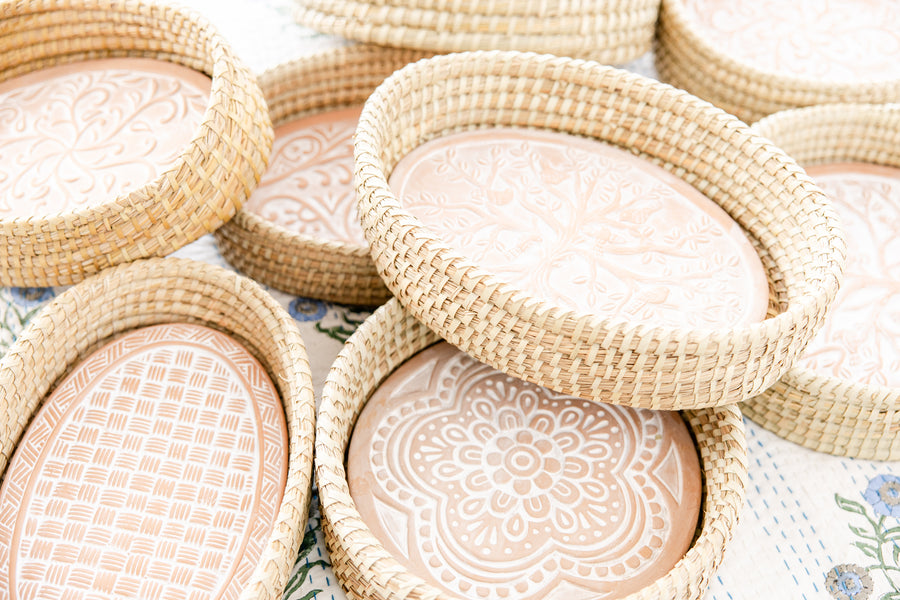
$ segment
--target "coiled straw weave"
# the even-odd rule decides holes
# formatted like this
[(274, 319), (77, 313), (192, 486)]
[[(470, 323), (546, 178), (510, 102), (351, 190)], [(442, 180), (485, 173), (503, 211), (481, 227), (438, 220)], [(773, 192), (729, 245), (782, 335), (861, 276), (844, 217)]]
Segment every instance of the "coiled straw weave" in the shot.
[[(356, 178), (361, 218), (379, 273), (402, 304), (431, 329), (475, 358), (511, 375), (566, 394), (606, 402), (658, 409), (686, 409), (728, 404), (754, 396), (774, 383), (791, 365), (820, 326), (824, 312), (836, 293), (843, 263), (844, 245), (835, 215), (820, 190), (786, 154), (733, 117), (688, 94), (643, 77), (585, 61), (517, 53), (489, 52), (458, 54), (423, 60), (392, 75), (367, 101), (356, 136)], [(397, 161), (426, 140), (453, 132), (493, 126), (512, 126), (548, 129), (594, 138), (620, 146), (669, 170), (714, 200), (739, 223), (757, 249), (769, 276), (770, 316), (762, 322), (733, 329), (708, 330), (652, 326), (568, 311), (528, 295), (471, 263), (405, 210), (386, 182)]]
[(302, 540), (310, 494), (315, 408), (311, 379), (305, 347), (293, 319), (258, 284), (225, 269), (193, 261), (173, 258), (144, 260), (112, 268), (67, 290), (47, 305), (24, 330), (0, 363), (0, 473), (4, 472), (28, 422), (52, 387), (82, 358), (112, 336), (139, 327), (172, 322), (194, 323), (218, 329), (238, 340), (261, 362), (278, 390), (285, 411), (289, 442), (287, 484), (272, 532), (246, 588), (240, 597), (244, 600), (280, 600)]
[(140, 1), (68, 0), (31, 2), (4, 2), (0, 7), (0, 81), (47, 67), (90, 59), (117, 57), (143, 57), (175, 62), (212, 76), (211, 96), (203, 121), (183, 153), (169, 169), (139, 188), (94, 206), (35, 218), (2, 218), (0, 225), (0, 285), (43, 286), (72, 284), (106, 267), (144, 257), (165, 255), (213, 230), (232, 217), (256, 185), (268, 159), (273, 132), (264, 101), (252, 74), (242, 65), (223, 38), (206, 21), (195, 14), (161, 4)]
[[(769, 389), (743, 403), (742, 409), (751, 419), (773, 432), (791, 441), (818, 451), (873, 460), (899, 460), (900, 453), (900, 389), (860, 383), (819, 373), (803, 367), (794, 367)], [(900, 105), (826, 105), (782, 112), (771, 116), (753, 126), (756, 131), (775, 141), (805, 166), (839, 162), (862, 162), (900, 168)]]
[[(388, 553), (362, 520), (349, 492), (344, 460), (354, 423), (369, 397), (383, 379), (415, 353), (438, 340), (436, 336), (404, 310), (396, 300), (391, 300), (372, 315), (348, 341), (333, 366), (324, 388), (316, 433), (316, 475), (323, 516), (323, 525), (334, 571), (349, 597), (355, 600), (398, 600), (411, 598), (450, 599), (447, 595), (406, 570)], [(687, 600), (701, 597), (722, 558), (726, 543), (732, 536), (743, 502), (747, 475), (745, 438), (740, 412), (733, 406), (687, 411), (684, 416), (694, 434), (703, 474), (703, 501), (698, 534), (687, 554), (663, 577), (623, 600), (654, 599)]]
[[(289, 293), (347, 304), (378, 305), (391, 297), (374, 267), (367, 247), (342, 242), (325, 240), (291, 231), (243, 209), (215, 234), (224, 257), (238, 269), (260, 282)], [(277, 67), (263, 74), (259, 81), (275, 127), (318, 112), (362, 104), (371, 92), (392, 72), (423, 56), (421, 52), (362, 45), (355, 45), (317, 53)]]

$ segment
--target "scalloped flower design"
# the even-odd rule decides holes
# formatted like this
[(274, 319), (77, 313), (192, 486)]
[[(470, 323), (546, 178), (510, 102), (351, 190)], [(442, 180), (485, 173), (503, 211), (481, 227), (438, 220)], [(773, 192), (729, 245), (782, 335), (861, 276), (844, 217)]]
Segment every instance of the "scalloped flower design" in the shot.
[(668, 571), (687, 549), (697, 522), (700, 490), (699, 465), (689, 433), (677, 415), (598, 404), (557, 394), (492, 370), (445, 344), (428, 349), (403, 366), (376, 392), (356, 426), (349, 455), (351, 491), (366, 522), (396, 557), (452, 594), (476, 598), (613, 598), (643, 585)]

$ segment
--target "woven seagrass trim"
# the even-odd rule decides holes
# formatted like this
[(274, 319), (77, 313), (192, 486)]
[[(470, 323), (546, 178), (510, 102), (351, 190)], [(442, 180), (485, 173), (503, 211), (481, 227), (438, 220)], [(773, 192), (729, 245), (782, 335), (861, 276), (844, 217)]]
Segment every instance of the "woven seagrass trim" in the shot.
[(69, 0), (60, 2), (7, 2), (0, 6), (0, 81), (56, 65), (91, 59), (115, 57), (145, 57), (174, 62), (205, 73), (212, 78), (211, 96), (203, 120), (188, 146), (169, 169), (141, 187), (93, 207), (58, 213), (42, 218), (0, 218), (0, 285), (43, 286), (72, 284), (106, 267), (144, 257), (165, 255), (215, 229), (231, 218), (255, 187), (267, 163), (272, 140), (272, 129), (265, 103), (254, 78), (210, 24), (196, 14), (162, 4), (139, 1), (117, 3), (106, 0)]
[(621, 64), (650, 51), (660, 0), (634, 0), (549, 3), (537, 0), (487, 0), (467, 3), (462, 8), (458, 2), (423, 0), (372, 2), (357, 0), (299, 0), (295, 18), (301, 23), (318, 30), (365, 42), (398, 47), (407, 47), (439, 52), (452, 52), (478, 50), (518, 50), (588, 58), (607, 63)]
[[(836, 293), (844, 258), (844, 245), (834, 212), (821, 192), (789, 156), (733, 117), (688, 94), (643, 77), (587, 61), (517, 53), (490, 52), (443, 56), (418, 62), (392, 75), (367, 101), (356, 136), (356, 178), (362, 223), (380, 274), (404, 306), (445, 339), (498, 370), (565, 394), (611, 403), (661, 409), (697, 408), (741, 401), (769, 387), (789, 368), (820, 325), (826, 308)], [(769, 317), (762, 322), (731, 329), (707, 330), (650, 326), (564, 310), (526, 294), (466, 260), (403, 208), (386, 181), (398, 160), (426, 140), (456, 131), (493, 126), (515, 126), (557, 130), (613, 143), (655, 163), (688, 182), (715, 201), (739, 223), (756, 248), (767, 271), (771, 291)]]
[[(742, 404), (743, 412), (760, 425), (786, 439), (818, 451), (873, 460), (899, 460), (900, 453), (900, 389), (874, 385), (866, 385), (832, 376), (827, 376), (803, 367), (793, 367), (770, 389)], [(778, 113), (760, 121), (752, 128), (780, 145), (803, 165), (843, 162), (861, 162), (900, 167), (900, 105), (824, 105)]]
[[(291, 231), (242, 209), (235, 217), (215, 233), (222, 255), (234, 266), (259, 282), (292, 294), (355, 305), (379, 305), (391, 296), (379, 277), (366, 246), (321, 239)], [(355, 45), (317, 53), (277, 67), (260, 76), (260, 85), (267, 100), (272, 121), (276, 127), (320, 111), (362, 104), (375, 88), (392, 72), (424, 56), (421, 52), (362, 45)]]
[(288, 472), (283, 499), (271, 534), (241, 600), (280, 600), (299, 549), (309, 504), (315, 415), (315, 404), (306, 349), (293, 320), (275, 300), (256, 283), (225, 269), (189, 260), (172, 258), (144, 260), (112, 268), (67, 290), (47, 305), (22, 333), (0, 362), (0, 434), (2, 438), (0, 473), (4, 472), (28, 422), (55, 383), (86, 354), (105, 340), (132, 329), (161, 323), (184, 322), (208, 326), (226, 333), (242, 343), (262, 363), (277, 388), (284, 407), (289, 437)]
[[(447, 595), (409, 572), (388, 553), (362, 520), (350, 495), (344, 463), (346, 451), (354, 424), (366, 401), (384, 378), (415, 353), (439, 339), (401, 307), (397, 300), (391, 300), (375, 312), (348, 341), (333, 365), (323, 391), (316, 433), (316, 477), (323, 517), (323, 525), (334, 571), (349, 597), (355, 600), (399, 600), (405, 598), (450, 599)], [(687, 411), (684, 416), (695, 437), (703, 475), (703, 501), (698, 534), (684, 558), (667, 574), (647, 587), (622, 600), (655, 599), (682, 600), (700, 598), (721, 561), (725, 547), (733, 532), (743, 504), (747, 475), (744, 429), (739, 410), (733, 406)]]
[(830, 103), (875, 103), (896, 102), (900, 97), (900, 80), (846, 83), (826, 81), (765, 71), (723, 53), (710, 44), (688, 16), (682, 0), (662, 0), (654, 47), (656, 67), (661, 80), (688, 91), (751, 123), (775, 112), (798, 107)]

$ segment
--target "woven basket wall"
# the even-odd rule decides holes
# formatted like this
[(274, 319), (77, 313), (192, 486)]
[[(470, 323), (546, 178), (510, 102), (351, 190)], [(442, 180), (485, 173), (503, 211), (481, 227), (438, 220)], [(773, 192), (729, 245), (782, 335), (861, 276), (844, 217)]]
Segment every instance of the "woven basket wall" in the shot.
[(538, 0), (485, 0), (462, 3), (449, 0), (394, 0), (376, 2), (356, 0), (298, 0), (297, 19), (300, 23), (318, 30), (365, 42), (397, 47), (417, 48), (441, 53), (478, 50), (518, 50), (588, 58), (609, 64), (621, 64), (650, 51), (660, 0), (590, 0), (579, 2), (548, 3)]
[[(366, 321), (349, 340), (334, 364), (324, 387), (316, 434), (316, 475), (323, 517), (323, 525), (334, 571), (349, 597), (355, 600), (399, 600), (403, 598), (449, 599), (447, 595), (406, 570), (385, 549), (364, 523), (350, 495), (345, 466), (345, 455), (355, 421), (369, 397), (384, 378), (415, 353), (439, 339), (404, 310), (396, 300), (391, 300)], [(744, 431), (740, 413), (735, 406), (688, 411), (684, 416), (695, 436), (703, 477), (703, 500), (698, 535), (684, 558), (665, 576), (623, 600), (654, 599), (687, 600), (701, 597), (722, 558), (726, 543), (731, 537), (743, 504), (747, 473)]]
[[(860, 383), (822, 374), (807, 368), (796, 367), (791, 369), (771, 388), (744, 403), (742, 409), (746, 415), (767, 429), (791, 441), (818, 451), (873, 460), (899, 460), (900, 453), (900, 389)], [(831, 105), (792, 110), (772, 115), (753, 126), (755, 130), (775, 141), (805, 166), (841, 162), (861, 162), (900, 168), (900, 105)]]
[(165, 255), (213, 230), (232, 217), (256, 185), (266, 165), (272, 141), (271, 124), (262, 95), (252, 74), (242, 65), (223, 38), (206, 21), (195, 14), (164, 5), (145, 2), (112, 3), (102, 0), (76, 0), (57, 2), (5, 2), (0, 9), (3, 35), (0, 41), (0, 81), (48, 67), (90, 59), (117, 57), (145, 57), (173, 62), (204, 72), (212, 78), (212, 92), (202, 123), (176, 162), (153, 181), (95, 206), (34, 218), (0, 218), (0, 285), (47, 286), (71, 284), (106, 267), (144, 257)]
[(657, 70), (661, 80), (707, 100), (751, 124), (769, 114), (786, 109), (828, 103), (861, 102), (881, 103), (900, 101), (900, 80), (875, 81), (867, 83), (845, 83), (781, 74), (764, 70), (745, 63), (718, 50), (710, 43), (688, 16), (682, 0), (662, 0), (654, 49)]
[[(343, 242), (325, 240), (292, 231), (243, 209), (215, 234), (223, 256), (234, 266), (259, 282), (292, 294), (355, 305), (378, 305), (390, 297), (373, 264), (367, 247)], [(311, 55), (268, 71), (260, 77), (260, 83), (275, 127), (318, 112), (362, 104), (375, 88), (392, 72), (422, 57), (421, 52), (362, 45), (354, 45)]]
[(0, 445), (0, 473), (4, 472), (28, 422), (50, 390), (79, 360), (114, 335), (139, 327), (172, 322), (194, 323), (220, 330), (242, 343), (263, 365), (276, 386), (285, 410), (289, 442), (287, 484), (270, 538), (241, 598), (245, 600), (280, 600), (302, 541), (309, 501), (315, 419), (315, 405), (309, 367), (303, 342), (293, 320), (273, 298), (254, 282), (219, 267), (188, 260), (170, 258), (145, 260), (112, 268), (73, 287), (56, 298), (32, 320), (0, 362)]
[[(843, 263), (843, 241), (834, 213), (819, 190), (791, 158), (735, 118), (690, 95), (651, 80), (591, 62), (519, 53), (492, 52), (451, 55), (421, 61), (394, 74), (367, 101), (356, 136), (356, 178), (362, 222), (377, 266), (388, 287), (416, 317), (447, 340), (493, 368), (559, 392), (610, 403), (662, 409), (698, 408), (741, 401), (769, 387), (790, 367), (820, 325), (825, 309), (835, 295)], [(649, 326), (617, 319), (572, 312), (531, 297), (468, 261), (404, 209), (386, 182), (398, 160), (429, 139), (457, 131), (493, 126), (515, 126), (555, 130), (598, 139), (624, 148), (672, 172), (714, 200), (741, 225), (758, 252), (768, 273), (771, 296), (768, 319), (734, 329), (708, 330)]]

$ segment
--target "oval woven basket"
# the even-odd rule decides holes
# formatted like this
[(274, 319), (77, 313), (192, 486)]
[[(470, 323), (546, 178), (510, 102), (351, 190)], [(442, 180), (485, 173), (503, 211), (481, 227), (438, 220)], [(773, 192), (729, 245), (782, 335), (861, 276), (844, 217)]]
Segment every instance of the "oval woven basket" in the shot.
[(78, 361), (111, 337), (135, 328), (164, 323), (182, 322), (203, 325), (222, 331), (239, 341), (260, 361), (278, 390), (285, 411), (289, 444), (286, 487), (273, 527), (241, 599), (280, 600), (300, 547), (309, 504), (315, 415), (315, 403), (306, 351), (295, 322), (274, 299), (257, 284), (230, 271), (195, 261), (173, 258), (144, 260), (112, 268), (69, 289), (49, 303), (22, 332), (0, 363), (0, 398), (5, 409), (0, 414), (0, 473), (4, 472), (29, 420), (50, 390)]
[[(791, 441), (818, 451), (873, 460), (899, 460), (900, 453), (900, 389), (860, 383), (824, 374), (799, 366), (791, 369), (772, 387), (741, 405), (745, 414), (767, 429)], [(756, 131), (774, 140), (805, 166), (841, 162), (863, 162), (900, 168), (900, 105), (828, 105), (787, 111), (771, 116), (753, 126)]]
[(267, 163), (273, 134), (265, 103), (254, 78), (210, 24), (196, 14), (156, 3), (142, 2), (113, 3), (99, 0), (73, 0), (50, 3), (7, 2), (0, 9), (3, 34), (0, 44), (0, 81), (48, 67), (90, 59), (117, 57), (142, 57), (170, 61), (205, 73), (212, 78), (212, 92), (201, 124), (176, 162), (155, 179), (134, 190), (90, 207), (38, 217), (0, 219), (0, 285), (47, 286), (72, 284), (104, 268), (140, 258), (165, 255), (215, 229), (231, 218), (254, 188)]
[[(345, 455), (355, 421), (369, 397), (383, 379), (414, 354), (438, 340), (436, 336), (404, 310), (396, 300), (391, 300), (372, 315), (348, 341), (332, 367), (323, 392), (316, 433), (316, 476), (326, 538), (334, 571), (349, 597), (355, 599), (399, 600), (403, 598), (423, 598), (444, 599), (448, 596), (408, 571), (389, 554), (363, 521), (350, 495), (345, 466)], [(698, 533), (690, 549), (668, 574), (626, 599), (692, 599), (701, 597), (722, 558), (726, 543), (731, 537), (743, 504), (747, 473), (744, 431), (739, 410), (733, 406), (687, 411), (683, 416), (693, 432), (699, 454), (703, 479), (703, 500)]]
[(864, 82), (849, 82), (831, 81), (811, 77), (791, 76), (758, 68), (717, 49), (690, 18), (682, 0), (662, 0), (654, 48), (656, 66), (660, 79), (709, 101), (749, 123), (781, 110), (818, 104), (864, 102), (876, 103), (897, 101), (900, 97), (900, 79)]
[[(367, 246), (323, 239), (290, 230), (246, 210), (241, 210), (215, 234), (223, 256), (234, 266), (259, 282), (292, 294), (355, 305), (379, 305), (391, 297), (373, 265)], [(362, 45), (355, 45), (321, 52), (279, 66), (261, 75), (260, 82), (275, 127), (322, 111), (360, 105), (383, 80), (394, 71), (424, 56), (421, 52)]]
[[(654, 81), (591, 62), (527, 54), (494, 52), (452, 55), (423, 60), (392, 75), (367, 101), (356, 136), (356, 177), (361, 219), (380, 273), (390, 289), (414, 315), (448, 341), (496, 369), (562, 393), (610, 403), (662, 409), (696, 408), (737, 402), (768, 388), (790, 367), (820, 325), (825, 309), (836, 293), (843, 260), (843, 242), (834, 213), (820, 191), (791, 158), (735, 118), (690, 95)], [(453, 132), (492, 126), (515, 126), (556, 130), (609, 142), (653, 162), (685, 180), (719, 204), (743, 229), (757, 250), (768, 275), (770, 290), (769, 318), (734, 329), (681, 329), (648, 325), (565, 310), (526, 294), (467, 260), (404, 209), (386, 181), (399, 159), (427, 140)]]
[(549, 3), (537, 0), (486, 0), (461, 4), (450, 0), (393, 0), (386, 2), (355, 0), (298, 0), (296, 16), (300, 23), (318, 30), (364, 42), (397, 47), (417, 48), (441, 53), (480, 50), (520, 50), (589, 58), (606, 63), (621, 64), (650, 51), (660, 0), (592, 0), (583, 2)]

